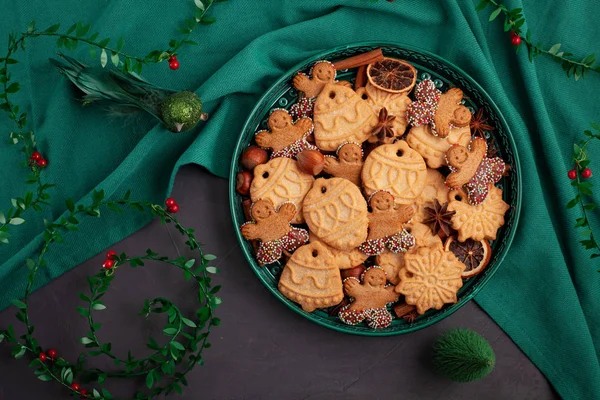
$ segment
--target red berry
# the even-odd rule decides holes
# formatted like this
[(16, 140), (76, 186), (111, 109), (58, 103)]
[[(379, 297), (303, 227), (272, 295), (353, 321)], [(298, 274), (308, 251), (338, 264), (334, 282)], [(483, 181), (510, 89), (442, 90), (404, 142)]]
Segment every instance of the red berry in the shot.
[(569, 179), (573, 180), (576, 179), (577, 175), (576, 171), (573, 169), (569, 171), (568, 170), (568, 175)]
[(176, 202), (174, 198), (170, 197), (166, 199), (165, 203), (167, 207), (173, 207), (171, 206), (176, 205)]
[(30, 159), (36, 161), (42, 159), (42, 156), (40, 152), (36, 151), (34, 151), (31, 155)]
[(173, 56), (169, 57), (168, 62), (170, 63), (174, 61), (177, 61), (177, 56), (175, 55), (171, 55)]
[(37, 159), (37, 163), (38, 167), (45, 168), (47, 165), (48, 164), (46, 159), (42, 158), (38, 160)]
[(516, 37), (517, 35), (515, 31), (513, 30), (511, 30), (510, 33), (511, 38)]
[(178, 61), (176, 60), (172, 60), (174, 61), (169, 62), (169, 65), (170, 69), (175, 70), (177, 70), (178, 69), (180, 65)]
[(107, 252), (107, 259), (112, 260), (114, 260), (117, 256), (117, 255), (116, 251), (112, 250), (111, 250)]
[(47, 359), (47, 355), (43, 352), (42, 351), (39, 355), (39, 360), (43, 362), (45, 362)]
[(589, 168), (585, 168), (582, 172), (581, 174), (582, 178), (587, 179), (591, 177), (592, 176), (592, 172)]
[(88, 393), (88, 391), (84, 389), (82, 389), (79, 391), (81, 395), (80, 398), (86, 398), (86, 397)]
[(72, 390), (79, 391), (81, 389), (80, 385), (77, 383), (72, 383), (70, 386)]
[(114, 264), (114, 261), (110, 259), (106, 259), (102, 266), (105, 269), (109, 269), (113, 268)]
[(51, 349), (47, 351), (47, 356), (51, 358), (51, 359), (55, 359), (57, 356), (57, 351), (55, 349)]
[(178, 212), (179, 210), (179, 206), (176, 204), (173, 205), (169, 207), (168, 208), (168, 212), (173, 214)]
[(512, 37), (511, 41), (514, 46), (516, 46), (520, 45), (521, 41), (521, 37), (515, 35), (515, 36)]

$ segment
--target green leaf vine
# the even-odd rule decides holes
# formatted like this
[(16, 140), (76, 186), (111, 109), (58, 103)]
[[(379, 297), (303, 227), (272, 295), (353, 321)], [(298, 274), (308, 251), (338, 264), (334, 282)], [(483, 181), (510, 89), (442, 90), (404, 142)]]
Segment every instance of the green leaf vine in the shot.
[[(130, 190), (119, 200), (104, 201), (104, 191), (94, 191), (90, 204), (76, 204), (70, 197), (65, 204), (67, 213), (56, 221), (44, 221), (43, 243), (36, 257), (27, 259), (28, 282), (23, 299), (12, 301), (17, 310), (16, 318), (26, 327), (26, 333), (17, 337), (12, 325), (0, 332), (0, 343), (4, 341), (12, 346), (12, 355), (19, 360), (28, 354), (33, 357), (29, 365), (40, 381), (56, 381), (72, 393), (83, 398), (109, 400), (116, 398), (103, 386), (108, 378), (144, 377), (148, 391), (136, 393), (135, 399), (147, 400), (174, 392), (182, 393), (182, 386), (187, 386), (186, 375), (196, 364), (203, 364), (202, 351), (210, 346), (208, 340), (212, 326), (219, 326), (220, 320), (214, 316), (214, 310), (222, 301), (216, 295), (221, 286), (211, 286), (211, 275), (219, 271), (208, 263), (217, 257), (204, 253), (192, 229), (187, 229), (166, 209), (160, 205), (130, 200)], [(79, 341), (88, 350), (81, 353), (75, 364), (59, 356), (47, 355), (34, 335), (35, 327), (30, 319), (28, 303), (38, 271), (46, 266), (45, 256), (53, 243), (63, 241), (63, 235), (69, 231), (77, 231), (83, 216), (100, 217), (102, 208), (121, 213), (126, 208), (141, 212), (149, 212), (164, 224), (172, 224), (187, 239), (186, 244), (197, 255), (196, 259), (163, 257), (149, 249), (141, 256), (116, 255), (112, 260), (113, 265), (88, 278), (90, 294), (79, 293), (79, 298), (88, 305), (76, 309), (88, 321), (90, 330)], [(36, 186), (21, 197), (11, 199), (12, 207), (5, 212), (0, 211), (0, 245), (9, 243), (9, 227), (24, 224), (27, 210), (41, 211), (43, 205), (48, 205), (51, 197), (48, 191), (55, 185), (43, 182), (42, 178), (46, 165), (34, 162), (32, 157), (36, 152), (35, 133), (27, 129), (27, 115), (9, 96), (21, 90), (20, 83), (12, 79), (9, 67), (20, 63), (14, 55), (20, 50), (24, 50), (27, 40), (40, 37), (54, 37), (58, 46), (72, 51), (82, 43), (89, 45), (92, 57), (99, 57), (100, 66), (106, 67), (109, 58), (113, 65), (126, 72), (141, 73), (143, 66), (164, 61), (175, 55), (184, 46), (197, 44), (189, 39), (197, 24), (212, 24), (216, 19), (206, 15), (213, 3), (227, 0), (195, 0), (194, 17), (184, 21), (185, 27), (180, 28), (183, 38), (170, 40), (167, 50), (155, 50), (142, 57), (130, 55), (122, 51), (126, 41), (122, 37), (110, 46), (111, 38), (99, 39), (99, 32), (92, 33), (91, 26), (77, 22), (61, 33), (59, 23), (39, 31), (32, 21), (24, 33), (10, 33), (7, 54), (0, 59), (0, 107), (15, 124), (16, 129), (10, 133), (10, 144), (19, 146), (26, 159), (21, 164), (32, 170), (25, 183)], [(93, 319), (93, 313), (107, 309), (102, 300), (119, 268), (128, 264), (131, 268), (143, 267), (147, 261), (157, 261), (179, 268), (186, 280), (193, 281), (197, 288), (198, 307), (194, 315), (187, 316), (170, 300), (161, 297), (146, 301), (140, 315), (146, 318), (151, 314), (166, 314), (167, 321), (162, 333), (170, 338), (165, 345), (159, 346), (156, 339), (150, 337), (147, 347), (154, 351), (149, 357), (135, 359), (130, 352), (126, 358), (120, 358), (112, 352), (112, 343), (101, 343), (96, 333), (102, 326)], [(111, 358), (119, 371), (105, 372), (97, 368), (85, 369), (86, 359), (102, 355)], [(85, 384), (96, 383), (99, 387), (88, 390), (75, 381), (78, 377)]]

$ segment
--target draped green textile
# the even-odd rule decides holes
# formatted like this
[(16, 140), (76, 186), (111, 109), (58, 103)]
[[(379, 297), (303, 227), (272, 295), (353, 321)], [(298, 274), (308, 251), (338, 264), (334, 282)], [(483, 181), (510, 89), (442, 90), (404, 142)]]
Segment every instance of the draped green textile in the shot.
[[(361, 41), (395, 41), (432, 51), (462, 68), (483, 86), (503, 112), (515, 137), (522, 165), (523, 197), (520, 225), (510, 252), (496, 275), (475, 300), (510, 335), (566, 399), (600, 399), (600, 285), (599, 262), (590, 261), (571, 225), (580, 212), (563, 208), (574, 192), (567, 178), (573, 141), (578, 140), (589, 121), (600, 119), (600, 75), (592, 73), (585, 81), (568, 80), (559, 65), (543, 56), (530, 65), (525, 52), (516, 55), (500, 22), (488, 23), (489, 11), (477, 14), (471, 1), (402, 0), (374, 3), (358, 0), (233, 0), (215, 5), (212, 11), (218, 22), (198, 28), (191, 37), (201, 45), (184, 49), (179, 56), (180, 70), (171, 72), (165, 63), (145, 68), (144, 77), (160, 86), (197, 91), (212, 117), (192, 131), (174, 135), (144, 116), (125, 120), (106, 116), (100, 109), (79, 107), (73, 88), (46, 61), (57, 52), (54, 39), (32, 39), (11, 69), (23, 88), (13, 99), (28, 111), (30, 124), (37, 134), (38, 148), (49, 160), (49, 167), (43, 175), (44, 182), (56, 183), (50, 205), (41, 214), (26, 212), (27, 223), (12, 228), (11, 245), (0, 247), (0, 310), (22, 294), (27, 279), (23, 260), (40, 246), (43, 218), (55, 220), (65, 211), (65, 197), (83, 201), (97, 187), (115, 199), (131, 187), (133, 198), (161, 203), (169, 192), (179, 166), (193, 162), (226, 179), (228, 175), (231, 154), (244, 120), (263, 92), (288, 68), (316, 53), (345, 44)], [(126, 37), (124, 52), (139, 55), (167, 46), (168, 39), (177, 36), (176, 25), (193, 12), (193, 1), (169, 2), (162, 0), (63, 1), (57, 2), (0, 0), (0, 39), (13, 30), (23, 31), (33, 18), (41, 28), (60, 22), (66, 27), (78, 20), (91, 23), (101, 36)], [(600, 2), (568, 0), (536, 1), (509, 1), (509, 7), (523, 7), (534, 38), (549, 45), (559, 42), (580, 57), (597, 49), (600, 26), (594, 17), (600, 13)], [(79, 232), (66, 234), (64, 243), (53, 246), (48, 257), (49, 266), (39, 275), (39, 287), (146, 224), (150, 218), (135, 212), (120, 214), (105, 212), (101, 219), (86, 218)], [(6, 144), (13, 123), (1, 114), (0, 170), (1, 174), (0, 209), (7, 211), (12, 197), (24, 194), (27, 169), (17, 166), (22, 157), (17, 148)], [(72, 55), (92, 64), (87, 46), (81, 45)], [(590, 151), (592, 158), (600, 159), (598, 145)], [(594, 228), (600, 232), (597, 213), (592, 216)], [(600, 175), (600, 163), (591, 165)]]

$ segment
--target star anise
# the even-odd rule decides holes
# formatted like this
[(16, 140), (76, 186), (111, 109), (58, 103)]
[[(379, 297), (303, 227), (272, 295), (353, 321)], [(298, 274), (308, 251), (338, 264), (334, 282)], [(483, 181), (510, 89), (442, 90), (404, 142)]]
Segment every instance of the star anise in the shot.
[(448, 236), (450, 235), (450, 228), (452, 224), (451, 218), (457, 211), (447, 211), (448, 203), (447, 201), (444, 205), (441, 205), (437, 199), (434, 199), (434, 207), (425, 207), (424, 209), (426, 217), (422, 223), (429, 225), (434, 235), (437, 235), (440, 229)]
[(373, 128), (372, 133), (373, 135), (378, 137), (380, 140), (384, 140), (386, 138), (392, 138), (396, 135), (394, 134), (392, 122), (397, 118), (393, 115), (389, 115), (387, 110), (384, 106), (379, 112), (378, 121), (377, 125)]
[(413, 323), (418, 316), (418, 314), (416, 311), (412, 311), (402, 317), (403, 319), (409, 323)]
[(492, 126), (486, 123), (488, 119), (483, 117), (483, 110), (482, 108), (477, 111), (475, 116), (471, 119), (470, 126), (471, 131), (474, 136), (484, 137), (485, 131), (490, 131), (496, 129)]

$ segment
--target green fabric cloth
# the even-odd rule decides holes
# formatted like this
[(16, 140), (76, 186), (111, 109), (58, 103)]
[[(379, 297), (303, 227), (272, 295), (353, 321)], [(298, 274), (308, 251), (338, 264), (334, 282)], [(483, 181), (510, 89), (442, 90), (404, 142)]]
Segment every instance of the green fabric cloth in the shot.
[[(212, 118), (189, 133), (174, 135), (145, 117), (127, 121), (106, 116), (100, 109), (79, 107), (70, 84), (59, 77), (47, 61), (57, 50), (52, 39), (35, 39), (17, 56), (21, 63), (11, 69), (24, 88), (13, 98), (29, 112), (31, 125), (37, 134), (38, 148), (50, 161), (43, 180), (58, 184), (52, 191), (52, 205), (44, 210), (43, 218), (54, 220), (65, 211), (64, 198), (85, 199), (94, 188), (102, 188), (113, 197), (133, 188), (133, 198), (162, 202), (169, 192), (179, 166), (193, 162), (224, 178), (228, 176), (231, 153), (246, 116), (264, 91), (291, 66), (323, 50), (358, 41), (395, 41), (429, 50), (458, 65), (482, 85), (503, 112), (515, 137), (521, 161), (524, 191), (520, 225), (514, 243), (501, 268), (476, 300), (545, 374), (561, 396), (567, 399), (600, 399), (600, 299), (600, 276), (597, 265), (579, 245), (577, 233), (571, 227), (580, 210), (565, 211), (564, 204), (575, 194), (566, 177), (573, 143), (600, 113), (598, 74), (592, 74), (584, 81), (568, 80), (559, 65), (544, 56), (530, 64), (524, 51), (516, 56), (508, 35), (502, 32), (502, 22), (488, 23), (489, 11), (477, 14), (471, 1), (433, 1), (409, 0), (373, 3), (359, 0), (266, 1), (234, 0), (214, 5), (215, 25), (200, 27), (192, 36), (201, 46), (186, 48), (179, 57), (181, 68), (173, 73), (165, 63), (147, 68), (143, 76), (162, 87), (197, 90)], [(85, 2), (66, 0), (60, 2), (0, 0), (0, 9), (4, 10), (0, 31), (1, 38), (11, 30), (23, 30), (33, 18), (41, 28), (61, 21), (66, 26), (78, 20), (91, 23), (103, 36), (126, 37), (124, 51), (139, 55), (163, 46), (176, 34), (175, 26), (192, 12), (193, 2), (135, 1)], [(509, 1), (510, 7), (523, 7), (534, 38), (549, 45), (559, 42), (581, 57), (595, 49), (600, 27), (592, 16), (600, 14), (600, 3), (574, 0), (530, 1)], [(66, 235), (64, 244), (53, 246), (39, 284), (44, 284), (145, 225), (149, 218), (134, 212), (121, 215), (107, 212), (101, 219), (87, 218), (80, 232)], [(43, 227), (40, 215), (27, 213), (27, 224), (13, 228), (12, 245), (0, 247), (1, 309), (23, 293), (26, 277), (23, 259), (37, 249)], [(0, 193), (0, 209), (7, 210), (10, 198), (24, 193), (25, 168), (16, 167), (22, 156), (3, 140), (0, 146), (0, 166), (3, 178)], [(87, 46), (80, 46), (73, 55), (90, 62)], [(6, 139), (12, 125), (2, 114), (0, 124)], [(595, 230), (600, 231), (597, 212), (593, 217)], [(596, 144), (591, 153), (597, 161), (600, 155)]]

